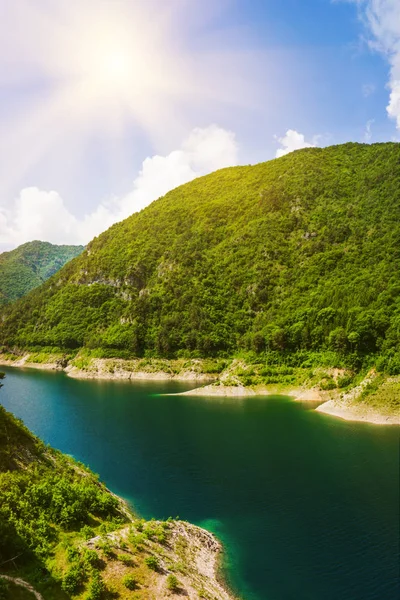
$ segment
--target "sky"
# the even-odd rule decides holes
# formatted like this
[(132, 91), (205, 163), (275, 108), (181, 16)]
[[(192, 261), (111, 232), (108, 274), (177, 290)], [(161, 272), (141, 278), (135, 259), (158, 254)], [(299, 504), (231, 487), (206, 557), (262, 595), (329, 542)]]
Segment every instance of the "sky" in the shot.
[(0, 0), (0, 252), (36, 238), (58, 244), (85, 244), (114, 223), (128, 217), (178, 185), (223, 167), (267, 161), (304, 147), (333, 145), (350, 141), (369, 143), (400, 140), (400, 0), (34, 0)]

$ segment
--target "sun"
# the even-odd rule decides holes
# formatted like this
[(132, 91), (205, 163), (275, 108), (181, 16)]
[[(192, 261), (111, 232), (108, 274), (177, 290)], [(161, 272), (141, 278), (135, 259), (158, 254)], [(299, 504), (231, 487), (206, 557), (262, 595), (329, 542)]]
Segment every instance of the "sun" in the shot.
[(141, 80), (143, 76), (143, 68), (138, 58), (135, 46), (131, 43), (124, 43), (112, 36), (110, 40), (105, 36), (98, 33), (90, 39), (90, 43), (81, 48), (79, 65), (80, 77), (85, 81), (87, 88), (96, 93), (118, 95), (122, 98), (128, 96), (132, 90)]
[(142, 77), (142, 69), (140, 63), (135, 57), (135, 49), (129, 46), (116, 43), (102, 44), (100, 40), (93, 54), (91, 52), (91, 63), (87, 71), (88, 76), (94, 86), (111, 87), (114, 92), (121, 93), (128, 92), (133, 86), (135, 81), (139, 81)]
[(118, 83), (123, 83), (128, 80), (131, 71), (131, 67), (129, 57), (122, 51), (117, 49), (113, 51), (105, 58), (104, 65), (104, 72), (105, 78), (111, 81)]
[[(145, 140), (149, 147), (169, 147), (171, 140), (184, 137), (189, 129), (209, 115), (214, 120), (214, 109), (221, 115), (223, 105), (243, 106), (250, 95), (251, 84), (243, 85), (244, 76), (239, 75), (239, 66), (247, 61), (235, 52), (234, 57), (211, 46), (191, 40), (191, 31), (196, 37), (202, 29), (195, 17), (198, 13), (202, 24), (203, 6), (213, 1), (193, 2), (150, 0), (144, 2), (129, 0), (83, 0), (79, 2), (59, 0), (5, 2), (7, 15), (16, 26), (0, 36), (0, 87), (9, 85), (11, 90), (21, 90), (21, 102), (10, 103), (10, 119), (0, 141), (5, 157), (0, 166), (0, 190), (11, 190), (22, 173), (27, 177), (33, 167), (49, 157), (53, 160), (53, 148), (60, 148), (70, 162), (81, 168), (88, 149), (99, 139), (99, 153), (107, 153), (107, 168), (116, 170), (135, 149), (127, 151), (127, 139)], [(17, 148), (25, 148), (21, 157)]]

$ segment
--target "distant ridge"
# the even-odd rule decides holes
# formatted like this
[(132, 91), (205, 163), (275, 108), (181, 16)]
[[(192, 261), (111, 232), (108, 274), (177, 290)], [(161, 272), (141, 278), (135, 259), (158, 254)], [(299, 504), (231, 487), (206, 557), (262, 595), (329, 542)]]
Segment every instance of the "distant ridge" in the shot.
[(69, 261), (83, 251), (84, 246), (53, 245), (47, 242), (33, 241), (24, 244), (11, 251), (0, 254), (0, 306), (16, 300), (41, 284), (55, 273)]

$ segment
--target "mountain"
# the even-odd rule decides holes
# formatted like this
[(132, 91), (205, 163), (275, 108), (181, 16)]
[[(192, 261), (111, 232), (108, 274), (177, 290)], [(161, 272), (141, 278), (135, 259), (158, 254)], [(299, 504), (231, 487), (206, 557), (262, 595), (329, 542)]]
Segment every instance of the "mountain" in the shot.
[(171, 519), (167, 521), (145, 521), (134, 516), (123, 502), (109, 491), (88, 468), (66, 455), (45, 445), (18, 420), (0, 405), (0, 599), (5, 600), (34, 597), (21, 588), (21, 579), (37, 591), (37, 597), (58, 600), (66, 600), (77, 597), (92, 600), (111, 598), (129, 599), (170, 598), (173, 593), (181, 594), (189, 599), (199, 598), (199, 591), (203, 590), (203, 597), (218, 600), (234, 600), (219, 581), (218, 563), (221, 546), (211, 534), (188, 523)]
[(95, 238), (81, 255), (66, 265), (50, 280), (4, 311), (0, 342), (11, 348), (54, 347), (66, 349), (88, 348), (113, 356), (234, 356), (246, 351), (263, 356), (267, 362), (291, 361), (311, 365), (316, 354), (327, 352), (340, 356), (355, 368), (372, 363), (395, 374), (400, 372), (400, 144), (389, 143), (369, 145), (350, 143), (326, 148), (308, 148), (262, 164), (224, 169), (183, 185)]
[(55, 273), (70, 260), (78, 255), (84, 250), (84, 246), (61, 246), (53, 245), (47, 242), (33, 241), (24, 244), (11, 251), (0, 254), (0, 306), (16, 300), (41, 284)]

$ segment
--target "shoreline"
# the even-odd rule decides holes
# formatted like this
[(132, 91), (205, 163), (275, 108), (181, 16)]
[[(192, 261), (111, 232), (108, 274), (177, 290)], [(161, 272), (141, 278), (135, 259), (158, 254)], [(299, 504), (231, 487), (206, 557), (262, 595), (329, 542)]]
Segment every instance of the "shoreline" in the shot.
[[(164, 545), (160, 553), (160, 542), (149, 539), (142, 541), (150, 555), (156, 555), (160, 564), (160, 568), (157, 572), (157, 578), (149, 584), (152, 591), (163, 595), (157, 595), (160, 599), (170, 597), (164, 593), (167, 574), (171, 572), (171, 565), (182, 561), (190, 567), (179, 573), (180, 589), (184, 590), (184, 596), (190, 600), (197, 600), (199, 596), (199, 590), (204, 590), (205, 597), (217, 600), (240, 600), (238, 596), (230, 589), (221, 569), (221, 562), (224, 551), (224, 547), (220, 540), (211, 532), (186, 521), (176, 520), (170, 524), (169, 533), (170, 538), (168, 545)], [(129, 525), (105, 535), (113, 548), (122, 549), (129, 540), (129, 531), (134, 524), (132, 520)], [(96, 549), (98, 541), (102, 538), (98, 535), (89, 540), (84, 544), (90, 549)]]
[[(179, 577), (185, 591), (185, 596), (190, 600), (197, 600), (199, 587), (203, 589), (216, 600), (241, 600), (230, 588), (223, 571), (223, 557), (225, 550), (224, 544), (213, 532), (185, 520), (176, 519), (171, 522), (170, 529), (171, 539), (168, 545), (163, 545), (160, 553), (160, 542), (148, 539), (143, 542), (150, 551), (154, 550), (161, 564), (162, 569), (158, 573), (157, 590), (163, 589), (167, 575), (170, 571), (170, 562), (175, 563), (182, 559), (181, 554), (176, 552), (176, 544), (184, 538), (187, 543), (184, 550), (185, 558), (190, 566), (186, 573), (181, 573)], [(128, 524), (122, 528), (106, 534), (110, 542), (119, 544), (120, 549), (122, 549), (121, 543), (129, 541), (129, 530), (135, 524), (135, 520), (144, 518), (126, 500), (105, 486), (108, 492), (118, 500), (120, 513), (126, 518)], [(97, 535), (86, 542), (86, 546), (92, 549), (96, 549), (96, 542), (101, 538)], [(74, 467), (82, 474), (78, 465)], [(75, 466), (75, 459), (72, 460)]]
[(212, 397), (253, 397), (258, 396), (262, 397), (282, 395), (290, 397), (293, 401), (300, 402), (318, 403), (313, 409), (317, 412), (347, 421), (362, 422), (377, 425), (400, 425), (400, 415), (388, 414), (383, 413), (371, 407), (361, 404), (355, 404), (348, 402), (344, 402), (338, 399), (334, 399), (326, 392), (313, 388), (308, 389), (294, 388), (247, 388), (243, 386), (220, 386), (210, 385), (183, 392), (177, 395)]
[(361, 403), (356, 403), (357, 397), (364, 387), (374, 376), (369, 375), (358, 387), (351, 390), (341, 398), (336, 394), (321, 390), (315, 387), (307, 388), (289, 386), (285, 387), (276, 385), (266, 386), (247, 387), (239, 384), (234, 386), (221, 383), (218, 376), (191, 369), (184, 369), (180, 372), (169, 372), (158, 369), (146, 371), (134, 369), (139, 360), (128, 361), (123, 359), (91, 359), (86, 370), (69, 363), (65, 364), (60, 359), (50, 362), (30, 362), (27, 354), (16, 360), (7, 359), (0, 355), (0, 365), (15, 368), (35, 369), (51, 371), (61, 371), (71, 378), (86, 380), (133, 381), (174, 381), (202, 383), (206, 384), (175, 395), (208, 397), (233, 398), (280, 396), (287, 396), (298, 402), (316, 403), (314, 410), (320, 413), (344, 420), (349, 421), (368, 423), (376, 425), (400, 425), (400, 415), (385, 413)]
[[(151, 381), (188, 381), (209, 383), (218, 379), (214, 375), (192, 370), (185, 370), (180, 373), (173, 373), (161, 370), (148, 371), (123, 368), (136, 361), (126, 361), (122, 359), (93, 359), (89, 369), (81, 369), (71, 364), (64, 366), (58, 362), (50, 362), (42, 363), (29, 361), (29, 354), (22, 356), (19, 360), (4, 359), (0, 354), (0, 366), (5, 366), (15, 368), (29, 369), (31, 368), (50, 371), (62, 371), (69, 377), (82, 380), (86, 379), (132, 381), (148, 380)], [(108, 365), (112, 362), (112, 368)]]
[(212, 384), (182, 392), (176, 395), (212, 397), (231, 397), (278, 396), (288, 396), (297, 401), (325, 403), (329, 399), (324, 392), (315, 388), (300, 388), (271, 386), (269, 387), (260, 386), (252, 387), (247, 387), (239, 385), (235, 386), (216, 385)]
[[(225, 551), (223, 544), (213, 532), (178, 518), (164, 521), (142, 518), (127, 501), (115, 493), (92, 472), (90, 468), (77, 462), (74, 458), (41, 442), (39, 438), (31, 433), (8, 412), (4, 411), (5, 415), (26, 435), (9, 447), (17, 454), (28, 453), (28, 463), (20, 463), (16, 469), (29, 471), (28, 465), (48, 465), (49, 472), (75, 472), (70, 481), (83, 481), (88, 477), (91, 484), (117, 500), (111, 516), (121, 519), (113, 522), (108, 514), (106, 522), (100, 517), (96, 520), (89, 538), (83, 536), (79, 527), (56, 530), (56, 534), (51, 547), (51, 563), (44, 561), (43, 565), (57, 582), (65, 581), (66, 567), (72, 562), (65, 554), (66, 546), (60, 542), (62, 530), (68, 532), (69, 546), (79, 553), (86, 548), (96, 552), (96, 561), (100, 558), (97, 552), (103, 550), (101, 572), (104, 583), (120, 590), (124, 584), (123, 575), (131, 575), (131, 567), (142, 568), (151, 555), (156, 561), (156, 568), (145, 568), (144, 578), (136, 581), (140, 588), (147, 589), (146, 597), (166, 599), (171, 597), (167, 579), (177, 572), (176, 565), (182, 564), (183, 568), (179, 571), (178, 592), (190, 600), (198, 600), (200, 590), (204, 590), (204, 598), (212, 598), (216, 600), (240, 600), (229, 586), (227, 577), (220, 569), (220, 561)], [(4, 562), (11, 567), (11, 572), (0, 572), (0, 580), (3, 576), (9, 581), (26, 588), (39, 600), (44, 600), (45, 588), (37, 591), (29, 560), (25, 565), (28, 569), (21, 574), (27, 576), (28, 581), (20, 578), (21, 572), (14, 562), (20, 555)], [(30, 442), (43, 444), (43, 449), (31, 454), (27, 446)], [(112, 522), (111, 530), (96, 526)], [(104, 553), (105, 538), (109, 543), (109, 553)], [(129, 564), (117, 558), (124, 555), (129, 557)], [(0, 472), (6, 473), (10, 470), (6, 466)], [(35, 571), (38, 565), (34, 561)]]
[(382, 413), (375, 409), (362, 404), (354, 405), (335, 400), (330, 400), (315, 408), (317, 412), (348, 421), (368, 423), (378, 425), (400, 425), (400, 416), (386, 414)]

